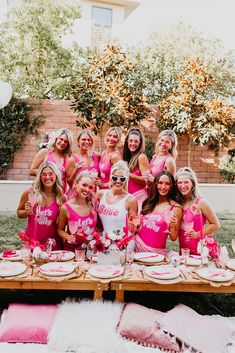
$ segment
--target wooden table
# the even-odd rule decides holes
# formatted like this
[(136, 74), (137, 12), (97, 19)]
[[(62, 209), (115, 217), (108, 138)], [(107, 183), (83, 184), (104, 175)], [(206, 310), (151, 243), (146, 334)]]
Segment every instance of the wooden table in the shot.
[(217, 293), (215, 292), (224, 293), (235, 293), (235, 276), (231, 285), (227, 286), (223, 284), (212, 283), (212, 285), (208, 282), (195, 279), (191, 276), (187, 274), (187, 279), (185, 279), (180, 282), (172, 284), (165, 284), (155, 283), (151, 281), (141, 278), (134, 273), (130, 278), (111, 282), (111, 288), (109, 289), (116, 291), (116, 301), (120, 302), (124, 302), (124, 295), (125, 291), (147, 291), (170, 292), (181, 292), (212, 293)]
[(89, 290), (94, 291), (94, 300), (102, 299), (104, 289), (105, 291), (110, 289), (109, 283), (103, 283), (98, 280), (96, 281), (84, 278), (84, 273), (79, 278), (71, 279), (60, 281), (55, 281), (44, 279), (34, 275), (28, 276), (24, 278), (20, 278), (15, 277), (14, 279), (0, 278), (0, 289), (4, 289), (41, 290)]

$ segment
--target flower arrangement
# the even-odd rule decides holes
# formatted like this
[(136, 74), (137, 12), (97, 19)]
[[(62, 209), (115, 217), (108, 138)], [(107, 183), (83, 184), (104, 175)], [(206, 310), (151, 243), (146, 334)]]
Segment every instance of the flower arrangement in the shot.
[(203, 254), (204, 251), (203, 250), (204, 248), (208, 249), (208, 254), (210, 258), (214, 260), (218, 260), (220, 255), (220, 247), (218, 243), (216, 241), (211, 235), (208, 235), (204, 237), (206, 238), (200, 240), (198, 244), (197, 250), (199, 254)]
[(42, 148), (47, 148), (49, 144), (50, 141), (53, 137), (54, 132), (53, 131), (51, 132), (46, 132), (43, 138), (39, 143), (39, 150), (44, 149)]
[(44, 247), (44, 246), (41, 245), (40, 242), (30, 237), (25, 233), (23, 232), (19, 232), (18, 235), (19, 238), (21, 239), (22, 243), (27, 243), (30, 249), (32, 250), (37, 247), (40, 247), (43, 251)]
[(111, 250), (113, 250), (120, 251), (125, 249), (130, 241), (131, 240), (133, 239), (133, 234), (129, 235), (126, 231), (126, 230), (125, 226), (122, 230), (118, 230), (110, 232), (99, 232), (95, 231), (91, 232), (92, 231), (88, 228), (86, 229), (81, 231), (79, 235), (84, 237), (85, 241), (82, 246), (84, 248), (88, 247), (92, 250), (96, 252), (107, 253)]

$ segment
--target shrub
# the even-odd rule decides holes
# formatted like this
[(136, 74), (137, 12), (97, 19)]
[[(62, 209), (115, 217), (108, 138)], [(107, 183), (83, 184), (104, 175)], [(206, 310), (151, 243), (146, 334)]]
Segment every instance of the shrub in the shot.
[(221, 157), (220, 158), (219, 166), (220, 174), (222, 178), (230, 183), (235, 183), (235, 149), (233, 149), (228, 151), (228, 155), (225, 155)]
[(41, 122), (41, 117), (35, 117), (31, 119), (29, 117), (30, 106), (23, 101), (20, 101), (14, 98), (13, 97), (9, 104), (5, 108), (0, 110), (0, 143), (1, 147), (0, 152), (0, 176), (3, 177), (4, 173), (9, 166), (12, 161), (14, 156), (14, 152), (19, 149), (22, 145), (25, 137), (28, 133), (37, 134), (37, 128)]

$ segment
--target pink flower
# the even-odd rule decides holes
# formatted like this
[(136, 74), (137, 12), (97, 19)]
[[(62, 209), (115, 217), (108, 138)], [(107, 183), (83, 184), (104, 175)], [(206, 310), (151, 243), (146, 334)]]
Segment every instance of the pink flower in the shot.
[(105, 247), (102, 241), (97, 241), (94, 245), (94, 250), (96, 250), (98, 252), (105, 252)]

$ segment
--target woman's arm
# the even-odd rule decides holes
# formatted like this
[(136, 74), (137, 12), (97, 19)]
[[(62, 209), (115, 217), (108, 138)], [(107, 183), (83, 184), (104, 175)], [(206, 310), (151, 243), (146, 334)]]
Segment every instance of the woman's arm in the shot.
[(76, 242), (76, 238), (74, 235), (68, 234), (65, 230), (65, 228), (68, 223), (68, 219), (69, 217), (67, 208), (63, 205), (62, 205), (59, 216), (58, 223), (58, 235), (63, 239), (72, 244)]
[(207, 235), (220, 229), (220, 224), (218, 219), (214, 211), (211, 207), (208, 201), (204, 199), (201, 199), (199, 202), (198, 207), (202, 213), (205, 217), (208, 223), (204, 226), (203, 231), (204, 235)]
[(129, 177), (135, 182), (138, 184), (142, 185), (146, 185), (146, 182), (143, 176), (143, 174), (148, 173), (150, 172), (149, 163), (147, 156), (144, 154), (140, 154), (138, 161), (139, 168), (141, 173), (141, 176), (137, 176), (132, 173), (130, 173)]
[(165, 165), (165, 169), (168, 171), (174, 176), (176, 172), (176, 166), (175, 159), (173, 158), (168, 158), (166, 161)]
[(110, 160), (112, 165), (119, 161), (120, 160), (122, 160), (122, 157), (120, 153), (118, 152), (114, 152), (111, 156)]
[(169, 228), (170, 234), (169, 234), (172, 241), (175, 241), (178, 237), (181, 223), (183, 214), (183, 211), (180, 205), (176, 204), (173, 209), (172, 211), (172, 215)]
[(136, 198), (132, 195), (127, 199), (126, 204), (126, 209), (128, 213), (128, 218), (130, 218), (137, 215), (138, 211), (138, 204)]
[(30, 202), (28, 200), (28, 195), (30, 191), (31, 190), (28, 190), (24, 191), (21, 197), (17, 210), (17, 214), (18, 218), (22, 218), (20, 219), (26, 218), (32, 213), (33, 209)]
[(38, 169), (40, 165), (44, 160), (47, 154), (47, 149), (45, 148), (43, 149), (41, 149), (35, 156), (31, 165), (30, 170), (30, 176), (36, 176)]

